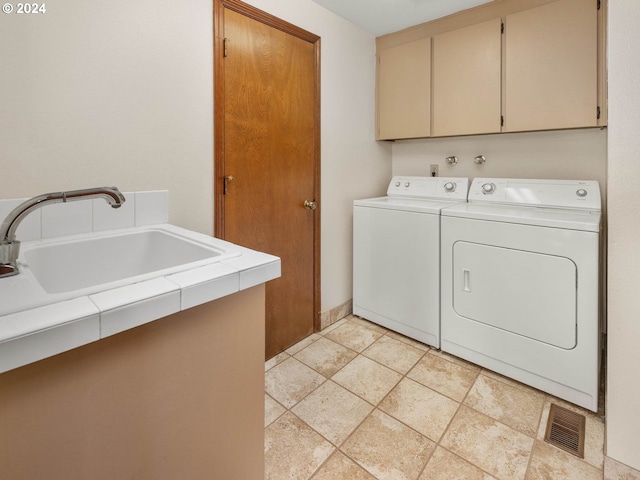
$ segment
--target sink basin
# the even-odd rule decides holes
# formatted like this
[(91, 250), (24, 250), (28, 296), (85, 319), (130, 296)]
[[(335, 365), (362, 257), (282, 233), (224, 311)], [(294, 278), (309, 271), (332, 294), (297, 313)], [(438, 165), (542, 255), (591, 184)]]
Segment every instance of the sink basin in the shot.
[(37, 243), (24, 248), (21, 257), (22, 264), (21, 269), (30, 270), (41, 287), (49, 294), (55, 294), (87, 289), (91, 287), (110, 288), (180, 271), (239, 255), (239, 252), (224, 249), (161, 229), (142, 229), (135, 231), (125, 231), (117, 233), (85, 235), (77, 238)]

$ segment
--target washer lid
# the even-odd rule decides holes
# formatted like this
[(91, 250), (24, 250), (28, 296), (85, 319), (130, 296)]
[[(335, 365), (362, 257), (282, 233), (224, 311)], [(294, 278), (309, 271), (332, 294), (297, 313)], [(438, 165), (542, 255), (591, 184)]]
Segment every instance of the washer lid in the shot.
[(435, 214), (440, 214), (440, 211), (444, 208), (459, 204), (462, 202), (433, 199), (424, 199), (401, 197), (380, 197), (378, 198), (354, 200), (354, 207), (364, 207), (413, 212)]
[(445, 216), (510, 223), (576, 230), (582, 231), (599, 232), (601, 215), (599, 211), (550, 208), (540, 207), (490, 204), (486, 203), (466, 203), (449, 207), (442, 210), (441, 215)]

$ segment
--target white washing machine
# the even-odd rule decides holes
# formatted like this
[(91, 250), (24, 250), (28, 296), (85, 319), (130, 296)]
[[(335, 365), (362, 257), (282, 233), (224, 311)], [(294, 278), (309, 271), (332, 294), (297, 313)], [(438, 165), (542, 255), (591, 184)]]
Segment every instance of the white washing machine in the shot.
[(389, 185), (386, 197), (354, 201), (354, 216), (353, 313), (397, 332), (433, 346), (440, 347), (440, 310), (439, 306), (440, 284), (440, 213), (443, 208), (465, 202), (469, 183), (467, 178), (423, 177), (393, 177)]
[(489, 178), (478, 178), (473, 180), (468, 197), (469, 203), (443, 210), (441, 228), (442, 240), (441, 345), (443, 350), (591, 410), (597, 412), (600, 350), (599, 305), (599, 261), (601, 200), (598, 182), (592, 181), (536, 180)]

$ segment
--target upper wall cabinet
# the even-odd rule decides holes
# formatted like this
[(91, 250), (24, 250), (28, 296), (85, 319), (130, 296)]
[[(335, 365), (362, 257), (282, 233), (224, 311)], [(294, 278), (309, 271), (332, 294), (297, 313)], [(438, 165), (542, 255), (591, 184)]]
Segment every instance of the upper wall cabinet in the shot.
[(564, 0), (505, 16), (505, 81), (504, 132), (596, 126), (598, 121), (597, 9), (596, 0)]
[(378, 52), (378, 126), (377, 139), (395, 139), (425, 137), (430, 136), (431, 88), (431, 38), (425, 38)]
[(605, 16), (606, 0), (497, 0), (459, 13), (377, 38), (376, 42), (378, 58), (377, 139), (396, 139), (591, 127), (606, 125)]
[(433, 87), (433, 113), (432, 136), (440, 136), (491, 133), (501, 132), (501, 20), (497, 18), (438, 35), (433, 38), (433, 70), (432, 75)]

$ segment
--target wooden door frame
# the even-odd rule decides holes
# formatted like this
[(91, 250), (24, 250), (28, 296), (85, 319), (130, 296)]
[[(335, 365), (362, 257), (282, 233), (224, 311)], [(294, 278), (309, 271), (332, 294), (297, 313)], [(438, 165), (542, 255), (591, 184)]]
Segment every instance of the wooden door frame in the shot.
[(228, 9), (308, 42), (314, 44), (315, 66), (314, 139), (315, 143), (314, 156), (314, 198), (318, 204), (314, 213), (313, 252), (313, 303), (314, 313), (313, 324), (315, 333), (321, 329), (320, 313), (320, 251), (321, 204), (320, 197), (320, 87), (321, 83), (320, 68), (320, 37), (238, 0), (213, 0), (214, 49), (214, 198), (215, 204), (214, 233), (216, 237), (224, 239), (224, 207), (225, 135), (225, 127), (224, 52), (224, 10)]

